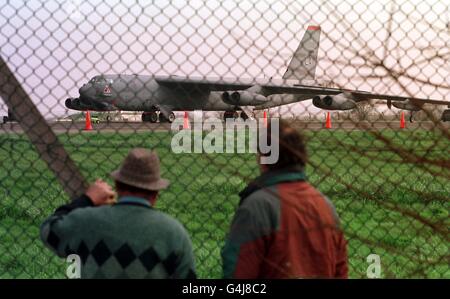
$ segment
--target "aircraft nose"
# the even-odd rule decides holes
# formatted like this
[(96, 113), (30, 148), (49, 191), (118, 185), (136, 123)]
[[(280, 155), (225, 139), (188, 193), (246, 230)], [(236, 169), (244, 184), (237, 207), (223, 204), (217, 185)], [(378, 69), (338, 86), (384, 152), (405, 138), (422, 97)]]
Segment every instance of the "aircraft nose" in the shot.
[(80, 97), (87, 98), (93, 98), (95, 95), (95, 90), (92, 84), (88, 83), (86, 84), (84, 84), (79, 90)]

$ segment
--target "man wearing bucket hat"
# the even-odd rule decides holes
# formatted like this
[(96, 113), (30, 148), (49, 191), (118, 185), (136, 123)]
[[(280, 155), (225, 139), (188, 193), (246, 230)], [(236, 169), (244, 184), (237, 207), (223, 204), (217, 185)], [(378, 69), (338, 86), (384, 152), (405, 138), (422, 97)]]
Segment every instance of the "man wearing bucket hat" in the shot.
[(112, 188), (105, 182), (98, 180), (86, 190), (85, 194), (69, 203), (58, 208), (41, 226), (41, 238), (45, 245), (61, 257), (66, 257), (72, 254), (78, 255), (81, 262), (81, 278), (195, 278), (194, 258), (190, 239), (184, 227), (175, 219), (153, 208), (159, 191), (169, 187), (169, 181), (160, 177), (160, 162), (156, 153), (140, 148), (130, 151), (119, 170), (111, 172), (119, 199), (116, 204)]

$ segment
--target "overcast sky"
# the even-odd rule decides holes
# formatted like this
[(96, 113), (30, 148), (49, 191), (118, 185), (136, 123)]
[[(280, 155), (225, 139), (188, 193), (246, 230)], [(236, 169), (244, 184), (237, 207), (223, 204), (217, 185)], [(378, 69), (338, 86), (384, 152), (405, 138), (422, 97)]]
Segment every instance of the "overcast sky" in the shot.
[[(78, 0), (22, 1), (0, 0), (0, 54), (8, 63), (40, 109), (47, 117), (65, 114), (64, 100), (68, 97), (77, 97), (79, 87), (93, 76), (102, 73), (175, 74), (183, 76), (227, 77), (281, 77), (308, 24), (321, 25), (322, 32), (317, 73), (318, 80), (333, 80), (340, 86), (376, 92), (397, 94), (403, 92), (389, 79), (367, 79), (367, 75), (384, 74), (381, 70), (356, 66), (363, 62), (360, 57), (370, 49), (379, 57), (384, 56), (384, 45), (387, 45), (387, 62), (392, 66), (404, 68), (412, 76), (448, 87), (437, 89), (430, 85), (402, 79), (410, 91), (417, 96), (448, 100), (450, 80), (449, 51), (449, 13), (450, 1), (427, 1), (411, 0), (397, 1), (394, 7), (390, 1), (327, 1), (327, 5), (311, 0), (277, 1), (117, 1)], [(436, 51), (447, 58), (419, 64), (421, 60), (434, 55)], [(393, 20), (391, 41), (386, 42), (391, 15)], [(305, 106), (311, 111), (309, 102), (293, 105), (298, 109)], [(4, 114), (7, 108), (0, 99), (0, 114)], [(336, 58), (349, 65), (330, 64)]]

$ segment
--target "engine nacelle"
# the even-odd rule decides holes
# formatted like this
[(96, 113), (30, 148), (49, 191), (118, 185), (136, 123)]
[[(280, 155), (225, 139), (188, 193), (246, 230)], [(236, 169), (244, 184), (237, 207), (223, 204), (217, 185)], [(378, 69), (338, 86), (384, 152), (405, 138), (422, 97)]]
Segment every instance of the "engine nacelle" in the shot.
[(441, 118), (441, 119), (443, 122), (450, 121), (450, 109), (445, 109), (447, 110), (444, 110), (442, 115)]
[(420, 111), (422, 107), (415, 105), (408, 100), (407, 101), (401, 102), (392, 102), (392, 105), (397, 108), (399, 109), (411, 111)]
[(236, 106), (255, 106), (263, 104), (267, 102), (268, 101), (267, 97), (263, 96), (263, 95), (247, 91), (232, 91), (230, 92), (226, 91), (222, 93), (222, 99), (225, 103)]
[(328, 95), (314, 96), (312, 101), (313, 105), (319, 108), (329, 110), (350, 110), (356, 108), (356, 104), (352, 98), (348, 95), (341, 93), (342, 94), (332, 95)]

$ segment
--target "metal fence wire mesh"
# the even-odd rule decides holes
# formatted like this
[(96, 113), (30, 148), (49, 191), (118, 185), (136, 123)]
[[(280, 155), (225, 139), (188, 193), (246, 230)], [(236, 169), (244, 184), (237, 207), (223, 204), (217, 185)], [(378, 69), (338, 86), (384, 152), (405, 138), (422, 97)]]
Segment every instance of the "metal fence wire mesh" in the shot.
[(370, 0), (326, 1), (112, 1), (82, 0), (18, 1), (0, 0), (1, 89), (0, 114), (4, 117), (0, 129), (0, 278), (64, 278), (68, 262), (55, 256), (43, 245), (39, 237), (39, 226), (55, 209), (83, 190), (82, 186), (100, 177), (112, 184), (109, 172), (118, 168), (129, 150), (136, 147), (155, 149), (160, 157), (162, 176), (171, 180), (171, 186), (159, 194), (157, 208), (175, 217), (185, 226), (192, 240), (198, 276), (202, 278), (221, 278), (222, 272), (221, 249), (239, 201), (238, 193), (260, 172), (255, 155), (250, 149), (228, 151), (218, 139), (212, 152), (193, 143), (186, 148), (174, 148), (174, 140), (179, 132), (200, 133), (201, 143), (218, 127), (224, 132), (226, 118), (243, 123), (254, 120), (264, 124), (278, 118), (284, 119), (306, 137), (309, 160), (306, 170), (308, 181), (334, 203), (348, 243), (349, 276), (355, 278), (370, 277), (373, 255), (379, 256), (382, 278), (450, 278), (449, 260), (450, 138), (449, 46), (450, 18), (448, 1), (374, 1)]

